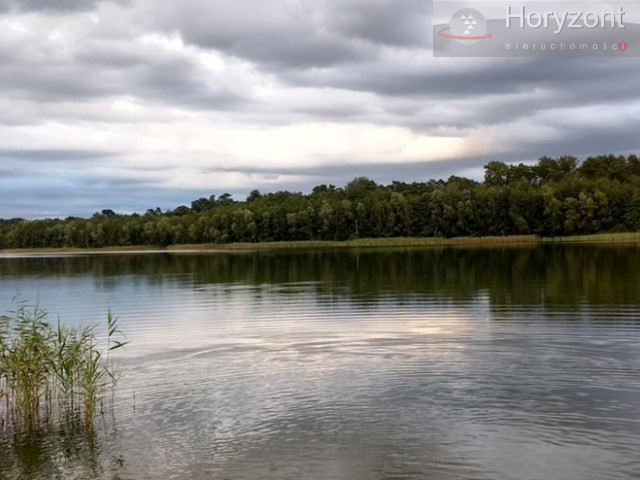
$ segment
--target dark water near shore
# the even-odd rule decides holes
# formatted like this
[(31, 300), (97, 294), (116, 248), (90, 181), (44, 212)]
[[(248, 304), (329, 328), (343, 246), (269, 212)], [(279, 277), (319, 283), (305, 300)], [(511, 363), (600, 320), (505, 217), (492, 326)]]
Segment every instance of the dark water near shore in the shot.
[(0, 257), (0, 314), (12, 309), (12, 296), (38, 301), (51, 313), (79, 326), (104, 321), (109, 307), (120, 319), (120, 325), (132, 343), (118, 357), (125, 372), (112, 410), (99, 419), (94, 433), (49, 431), (29, 439), (16, 439), (0, 430), (0, 479), (354, 479), (466, 479), (563, 480), (640, 479), (640, 247), (561, 246), (557, 247), (198, 254), (138, 254), (95, 256)]

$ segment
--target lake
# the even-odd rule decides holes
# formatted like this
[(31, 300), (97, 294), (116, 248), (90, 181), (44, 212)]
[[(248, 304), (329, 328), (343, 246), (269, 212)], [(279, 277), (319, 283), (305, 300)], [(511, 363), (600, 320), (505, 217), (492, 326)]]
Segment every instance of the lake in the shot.
[(60, 317), (72, 325), (104, 324), (109, 308), (120, 320), (120, 326), (131, 343), (117, 355), (123, 373), (113, 405), (96, 422), (95, 433), (49, 431), (24, 439), (0, 433), (0, 479), (342, 479), (611, 480), (640, 478), (640, 246), (592, 246), (294, 251), (263, 253), (177, 253), (53, 256), (1, 256), (0, 261), (0, 312), (11, 311), (16, 294), (47, 309), (52, 321)]

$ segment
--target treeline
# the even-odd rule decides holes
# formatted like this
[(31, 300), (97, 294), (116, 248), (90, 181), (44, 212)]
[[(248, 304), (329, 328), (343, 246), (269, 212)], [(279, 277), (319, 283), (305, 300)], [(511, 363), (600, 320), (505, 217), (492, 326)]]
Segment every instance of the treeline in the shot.
[(323, 185), (315, 187), (310, 194), (286, 192), (262, 194), (255, 189), (245, 201), (235, 201), (228, 193), (195, 200), (188, 206), (181, 206), (171, 211), (149, 210), (143, 215), (119, 215), (111, 210), (104, 210), (89, 219), (75, 218), (27, 221), (19, 219), (0, 220), (0, 248), (91, 248), (115, 246), (251, 242), (322, 240), (345, 240), (355, 238), (492, 236), (532, 234), (542, 236), (564, 236), (611, 232), (632, 232), (640, 230), (640, 160), (635, 154), (627, 157), (608, 155), (588, 158), (581, 164), (575, 157), (543, 158), (534, 166), (492, 162), (485, 166), (485, 178), (483, 182), (457, 177), (437, 181), (405, 183), (397, 182), (385, 186), (363, 177), (354, 179), (343, 188)]

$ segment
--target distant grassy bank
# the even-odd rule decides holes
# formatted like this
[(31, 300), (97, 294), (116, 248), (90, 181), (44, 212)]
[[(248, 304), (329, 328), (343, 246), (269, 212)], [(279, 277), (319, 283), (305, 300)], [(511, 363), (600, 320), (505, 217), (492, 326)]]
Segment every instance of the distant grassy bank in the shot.
[(70, 248), (48, 249), (12, 249), (0, 250), (0, 254), (85, 254), (89, 253), (110, 254), (124, 253), (191, 252), (238, 251), (264, 251), (349, 248), (355, 249), (362, 248), (444, 247), (523, 246), (531, 246), (549, 244), (601, 244), (624, 243), (640, 243), (640, 232), (637, 233), (620, 233), (546, 238), (534, 236), (476, 237), (442, 238), (398, 238), (360, 239), (344, 241), (310, 241), (216, 244), (196, 244), (174, 245), (165, 248), (157, 246), (139, 246), (113, 247), (90, 249)]

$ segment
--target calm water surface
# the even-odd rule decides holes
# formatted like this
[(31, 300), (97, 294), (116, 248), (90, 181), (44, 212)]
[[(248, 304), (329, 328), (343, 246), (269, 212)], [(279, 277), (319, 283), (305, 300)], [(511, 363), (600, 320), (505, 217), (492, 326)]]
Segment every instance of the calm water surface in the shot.
[(77, 326), (103, 321), (109, 308), (118, 316), (131, 345), (118, 356), (124, 372), (112, 413), (107, 412), (92, 435), (53, 431), (28, 439), (16, 439), (0, 431), (0, 479), (347, 479), (351, 480), (412, 479), (616, 480), (640, 478), (640, 247), (603, 247), (346, 251), (280, 253), (101, 255), (96, 256), (0, 257), (0, 305), (2, 313), (10, 311), (17, 292)]

